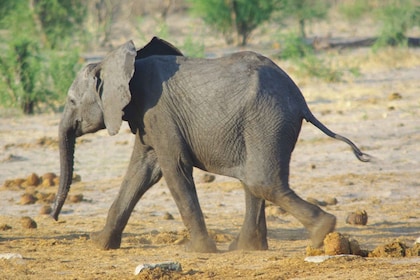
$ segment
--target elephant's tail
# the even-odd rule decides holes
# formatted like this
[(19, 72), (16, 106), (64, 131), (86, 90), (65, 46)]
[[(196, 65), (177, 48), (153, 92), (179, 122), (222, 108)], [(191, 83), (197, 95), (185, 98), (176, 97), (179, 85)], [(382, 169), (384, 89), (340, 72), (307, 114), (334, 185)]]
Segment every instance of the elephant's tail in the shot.
[(341, 135), (334, 133), (323, 124), (313, 115), (309, 109), (308, 107), (303, 113), (304, 114), (304, 118), (306, 121), (311, 123), (327, 135), (333, 138), (344, 142), (348, 144), (352, 149), (355, 155), (360, 161), (364, 162), (368, 162), (372, 160), (372, 156), (362, 152), (361, 151), (352, 141), (345, 137)]

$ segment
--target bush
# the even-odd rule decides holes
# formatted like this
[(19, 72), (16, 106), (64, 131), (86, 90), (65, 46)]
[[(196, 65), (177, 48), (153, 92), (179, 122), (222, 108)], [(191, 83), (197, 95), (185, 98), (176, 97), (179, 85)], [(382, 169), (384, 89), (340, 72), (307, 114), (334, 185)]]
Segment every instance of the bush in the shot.
[(228, 44), (235, 41), (233, 34), (237, 35), (236, 41), (241, 45), (246, 45), (249, 37), (253, 30), (257, 28), (261, 24), (269, 19), (273, 11), (279, 8), (279, 4), (282, 0), (189, 0), (191, 3), (191, 11), (203, 19), (206, 23), (219, 32), (223, 34)]
[(48, 0), (30, 1), (26, 0), (4, 1), (0, 0), (0, 29), (6, 30), (0, 33), (1, 48), (0, 57), (0, 89), (4, 94), (0, 94), (0, 101), (3, 106), (12, 107), (20, 107), (25, 114), (33, 114), (36, 108), (42, 108), (54, 106), (57, 100), (64, 96), (74, 76), (77, 67), (78, 55), (77, 48), (74, 43), (74, 35), (78, 34), (84, 13), (79, 0), (70, 1), (60, 0)]
[(373, 47), (376, 48), (391, 45), (407, 46), (407, 40), (406, 33), (409, 28), (416, 26), (420, 26), (420, 6), (416, 5), (414, 0), (389, 0), (383, 2), (383, 5), (378, 8), (375, 13), (375, 16), (377, 20), (381, 25), (379, 36), (377, 41)]
[(280, 55), (281, 58), (286, 59), (291, 59), (302, 58), (308, 55), (309, 55), (313, 54), (313, 50), (312, 46), (306, 43), (303, 38), (299, 36), (295, 33), (291, 32), (280, 36), (281, 45), (282, 47)]
[(349, 20), (356, 24), (359, 19), (365, 15), (372, 14), (374, 19), (380, 26), (377, 40), (373, 47), (375, 49), (386, 46), (393, 45), (403, 46), (407, 45), (407, 39), (406, 34), (409, 29), (416, 26), (420, 26), (420, 7), (416, 2), (416, 0), (391, 0), (375, 1), (355, 0), (350, 3), (344, 2), (340, 5), (340, 12)]

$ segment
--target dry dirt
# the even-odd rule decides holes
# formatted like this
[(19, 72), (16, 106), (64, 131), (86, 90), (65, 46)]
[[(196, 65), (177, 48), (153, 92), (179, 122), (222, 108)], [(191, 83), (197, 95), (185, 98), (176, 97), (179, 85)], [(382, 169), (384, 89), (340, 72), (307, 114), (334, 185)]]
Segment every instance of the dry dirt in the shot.
[[(211, 183), (204, 182), (203, 171), (195, 171), (198, 193), (209, 230), (217, 242), (220, 252), (215, 254), (201, 254), (185, 252), (183, 244), (186, 236), (180, 217), (163, 179), (139, 201), (124, 233), (121, 249), (105, 251), (95, 248), (89, 239), (89, 232), (99, 230), (104, 224), (108, 209), (116, 195), (129, 159), (133, 138), (126, 125), (118, 135), (111, 137), (104, 131), (81, 137), (76, 146), (75, 171), (82, 179), (72, 186), (70, 194), (84, 196), (80, 202), (66, 202), (58, 222), (38, 212), (48, 201), (48, 193), (56, 193), (56, 186), (22, 187), (0, 187), (0, 257), (8, 253), (19, 254), (22, 258), (0, 258), (0, 279), (262, 279), (420, 279), (420, 256), (387, 257), (387, 249), (380, 250), (379, 257), (348, 256), (329, 259), (321, 263), (306, 262), (307, 234), (302, 226), (294, 218), (272, 205), (267, 206), (269, 250), (252, 252), (238, 251), (228, 252), (228, 245), (238, 232), (242, 223), (244, 208), (243, 192), (239, 183), (232, 179), (219, 176)], [(347, 145), (329, 138), (310, 125), (305, 123), (291, 162), (291, 186), (300, 196), (321, 201), (338, 200), (335, 205), (321, 206), (338, 217), (337, 231), (358, 241), (363, 250), (372, 251), (379, 246), (398, 242), (412, 248), (416, 239), (420, 237), (420, 50), (399, 51), (389, 50), (373, 55), (366, 50), (343, 53), (342, 63), (360, 66), (361, 76), (345, 82), (329, 84), (311, 80), (297, 80), (314, 114), (331, 129), (349, 137), (365, 151), (377, 159), (371, 163), (360, 163), (352, 154)], [(58, 114), (24, 116), (2, 109), (0, 113), (0, 185), (11, 179), (28, 177), (32, 172), (41, 175), (50, 172), (59, 173), (57, 141)], [(166, 261), (180, 262), (182, 272), (148, 271), (136, 276), (132, 273), (139, 264), (161, 263)], [(367, 226), (346, 224), (348, 213), (364, 209), (368, 215)], [(25, 229), (21, 219), (24, 215), (35, 219), (37, 229)], [(35, 203), (22, 205), (21, 196), (26, 192), (39, 199)], [(293, 65), (278, 62), (293, 76)]]

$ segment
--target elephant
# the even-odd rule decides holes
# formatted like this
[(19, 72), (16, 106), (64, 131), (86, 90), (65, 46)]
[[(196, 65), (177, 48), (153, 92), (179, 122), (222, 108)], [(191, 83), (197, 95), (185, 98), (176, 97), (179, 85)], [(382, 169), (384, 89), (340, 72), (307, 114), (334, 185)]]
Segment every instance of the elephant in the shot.
[[(209, 236), (197, 195), (192, 173), (194, 168), (238, 179), (242, 184), (245, 194), (245, 218), (239, 233), (228, 249), (253, 250), (264, 250), (268, 248), (265, 212), (265, 200), (279, 206), (300, 221), (310, 234), (312, 246), (322, 247), (324, 237), (335, 229), (336, 217), (299, 197), (289, 186), (289, 163), (304, 120), (311, 123), (328, 136), (347, 143), (359, 161), (368, 162), (372, 157), (359, 149), (351, 140), (330, 130), (312, 114), (299, 88), (283, 70), (267, 57), (251, 51), (243, 51), (214, 59), (185, 57), (169, 43), (162, 53), (154, 53), (152, 47), (147, 55), (138, 56), (133, 42), (129, 41), (107, 54), (101, 62), (87, 65), (77, 75), (70, 88), (59, 127), (59, 143), (61, 179), (51, 216), (57, 220), (71, 185), (76, 137), (104, 129), (111, 135), (117, 134), (123, 121), (127, 121), (135, 138), (134, 145), (129, 165), (117, 196), (110, 208), (103, 229), (90, 235), (91, 239), (101, 250), (120, 248), (124, 229), (135, 206), (146, 191), (164, 177), (190, 237), (187, 249), (197, 252), (218, 252), (215, 243)], [(166, 44), (163, 40), (156, 44)]]

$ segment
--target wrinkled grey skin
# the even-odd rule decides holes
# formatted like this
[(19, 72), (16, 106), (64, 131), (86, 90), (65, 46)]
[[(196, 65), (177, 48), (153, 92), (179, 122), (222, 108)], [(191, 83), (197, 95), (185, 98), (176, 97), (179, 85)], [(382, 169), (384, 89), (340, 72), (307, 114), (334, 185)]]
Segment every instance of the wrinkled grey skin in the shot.
[(111, 136), (117, 133), (123, 119), (127, 121), (135, 136), (135, 143), (129, 166), (118, 195), (110, 208), (105, 226), (102, 230), (91, 235), (92, 240), (102, 249), (120, 248), (122, 233), (133, 209), (144, 193), (164, 176), (184, 223), (190, 234), (189, 250), (200, 252), (217, 252), (214, 241), (209, 237), (198, 199), (192, 175), (193, 167), (218, 174), (234, 177), (242, 182), (245, 192), (246, 209), (244, 223), (238, 236), (231, 245), (230, 249), (258, 250), (267, 249), (267, 230), (265, 218), (265, 200), (271, 201), (297, 218), (309, 231), (313, 246), (318, 247), (322, 244), (325, 235), (334, 230), (336, 221), (334, 216), (300, 198), (289, 186), (289, 162), (298, 137), (303, 119), (312, 123), (329, 136), (349, 144), (360, 161), (369, 161), (370, 157), (362, 152), (349, 140), (330, 131), (312, 115), (300, 91), (287, 74), (267, 58), (252, 52), (241, 52), (217, 59), (199, 59), (168, 55), (150, 56), (135, 60), (136, 52), (131, 41), (107, 55), (102, 63), (87, 67), (80, 72), (69, 91), (68, 98), (60, 125), (61, 176), (63, 183), (60, 187), (52, 216), (57, 219), (71, 183), (75, 137), (106, 128)]

